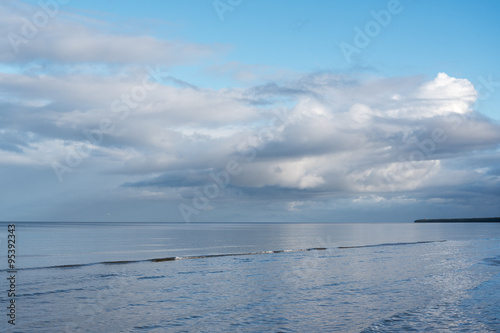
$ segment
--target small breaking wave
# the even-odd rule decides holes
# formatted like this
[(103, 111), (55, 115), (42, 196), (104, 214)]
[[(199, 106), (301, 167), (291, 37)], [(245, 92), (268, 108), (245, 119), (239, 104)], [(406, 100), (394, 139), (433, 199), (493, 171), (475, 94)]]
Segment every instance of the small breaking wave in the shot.
[(447, 240), (440, 240), (438, 241), (423, 241), (411, 242), (391, 243), (386, 243), (369, 245), (351, 246), (347, 246), (337, 247), (340, 249), (347, 249), (358, 248), (377, 247), (394, 246), (409, 245), (422, 244), (431, 243), (444, 242)]
[[(295, 252), (318, 251), (323, 251), (329, 249), (324, 247), (313, 247), (315, 248), (278, 250), (253, 252), (241, 253), (212, 254), (206, 255), (178, 256), (133, 260), (106, 261), (80, 264), (66, 264), (40, 267), (18, 268), (16, 270), (27, 270), (50, 269), (67, 269), (78, 268), (97, 265), (121, 265), (137, 263), (144, 263), (151, 262), (156, 263), (172, 261), (213, 258), (245, 256), (269, 254), (290, 253)], [(443, 242), (446, 240), (441, 240), (439, 241), (425, 241), (402, 243), (387, 243), (371, 245), (349, 246), (334, 247), (333, 249), (348, 249), (370, 247), (393, 246), (432, 243), (439, 242)], [(5, 269), (0, 271), (6, 271)]]

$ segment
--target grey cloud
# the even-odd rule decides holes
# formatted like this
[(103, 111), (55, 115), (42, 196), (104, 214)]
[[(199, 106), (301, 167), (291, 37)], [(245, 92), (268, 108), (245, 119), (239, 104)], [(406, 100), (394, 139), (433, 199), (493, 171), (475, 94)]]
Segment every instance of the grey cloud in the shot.
[[(269, 200), (286, 206), (288, 201), (312, 201), (327, 202), (333, 198), (365, 197), (392, 202), (405, 192), (417, 200), (446, 199), (451, 188), (464, 200), (474, 193), (489, 200), (499, 194), (487, 183), (498, 184), (498, 171), (494, 166), (497, 160), (457, 162), (466, 154), (484, 155), (486, 151), (496, 149), (500, 143), (500, 126), (472, 110), (474, 89), (468, 82), (442, 74), (430, 81), (420, 77), (377, 79), (370, 80), (325, 72), (308, 74), (293, 80), (282, 80), (252, 87), (214, 90), (198, 87), (170, 75), (132, 107), (122, 100), (148, 76), (146, 68), (135, 66), (107, 75), (79, 71), (55, 73), (42, 69), (16, 74), (0, 74), (0, 89), (4, 94), (0, 116), (2, 128), (11, 130), (10, 134), (1, 136), (0, 146), (7, 162), (50, 166), (53, 161), (64, 163), (68, 150), (88, 141), (82, 131), (98, 131), (102, 119), (111, 119), (115, 128), (108, 133), (100, 133), (103, 139), (93, 145), (93, 149), (80, 168), (113, 178), (118, 191), (130, 191), (146, 198), (166, 195), (183, 200), (191, 199), (194, 190), (213, 182), (209, 174), (223, 170), (229, 160), (236, 159), (244, 170), (234, 177), (214, 203), (245, 198), (256, 201)], [(156, 45), (155, 52), (163, 52), (153, 39), (147, 39), (147, 45)], [(114, 112), (114, 102), (127, 112)], [(106, 56), (100, 59), (118, 62), (123, 60)], [(71, 55), (67, 54), (69, 61), (81, 61)], [(104, 48), (99, 43), (88, 47)], [(442, 132), (437, 140), (435, 130)], [(248, 151), (255, 156), (249, 159)], [(24, 136), (31, 132), (29, 140)]]
[(287, 87), (281, 86), (275, 83), (267, 83), (267, 84), (255, 87), (250, 90), (250, 95), (276, 95), (291, 96), (295, 96), (306, 95), (310, 93), (309, 91), (301, 89)]
[(203, 186), (212, 179), (209, 176), (210, 170), (177, 170), (163, 173), (162, 175), (149, 180), (145, 180), (133, 183), (126, 183), (122, 186), (129, 187), (190, 187)]
[(0, 129), (0, 150), (10, 151), (17, 153), (22, 153), (21, 147), (25, 147), (29, 146), (28, 139), (19, 133), (9, 130), (4, 130)]
[(0, 47), (3, 51), (0, 55), (0, 60), (9, 63), (23, 63), (42, 59), (62, 63), (115, 63), (124, 65), (137, 64), (162, 64), (167, 65), (184, 64), (199, 58), (208, 57), (227, 48), (223, 46), (194, 44), (185, 42), (160, 40), (147, 35), (137, 36), (103, 32), (89, 25), (89, 20), (79, 19), (74, 14), (70, 15), (64, 12), (63, 5), (54, 17), (49, 18), (50, 24), (38, 26), (32, 22), (33, 13), (41, 11), (40, 7), (27, 5), (17, 6), (17, 0), (10, 3), (2, 5), (2, 20), (0, 24), (0, 34), (7, 37), (0, 40)]
[[(385, 78), (324, 71), (305, 74), (281, 73), (266, 67), (232, 62), (200, 70), (215, 76), (231, 76), (242, 82), (256, 82), (256, 76), (263, 79), (253, 86), (242, 88), (208, 89), (170, 74), (166, 69), (179, 64), (188, 64), (227, 52), (227, 46), (164, 40), (145, 35), (117, 33), (99, 21), (68, 13), (61, 7), (60, 13), (14, 50), (8, 38), (0, 39), (0, 60), (10, 68), (9, 73), (0, 73), (0, 168), (3, 173), (2, 184), (16, 196), (9, 209), (24, 209), (23, 193), (33, 191), (29, 199), (37, 206), (32, 212), (89, 211), (81, 199), (91, 197), (90, 202), (104, 212), (110, 207), (127, 209), (119, 215), (126, 219), (138, 202), (169, 206), (169, 212), (177, 212), (177, 203), (193, 198), (196, 190), (214, 182), (209, 173), (223, 171), (229, 161), (237, 161), (242, 169), (210, 204), (224, 209), (202, 212), (208, 220), (224, 216), (244, 220), (250, 213), (255, 219), (286, 218), (301, 220), (331, 213), (332, 207), (344, 213), (354, 205), (377, 210), (379, 206), (422, 207), (423, 202), (454, 212), (458, 205), (480, 206), (493, 212), (498, 205), (500, 175), (498, 150), (500, 143), (500, 125), (474, 109), (477, 92), (468, 80), (451, 77), (441, 72), (431, 79), (422, 76)], [(8, 1), (1, 4), (0, 36), (22, 35), (22, 27), (38, 8), (18, 1)], [(88, 150), (60, 185), (52, 169), (52, 162), (67, 163), (80, 146)], [(162, 67), (161, 80), (149, 76), (150, 69)], [(111, 121), (114, 129), (104, 133), (100, 127), (103, 121)], [(9, 185), (10, 177), (20, 184), (22, 191)], [(100, 139), (93, 142), (83, 133), (91, 133)], [(152, 87), (141, 97), (145, 83)], [(62, 203), (49, 207), (58, 198)], [(139, 98), (129, 99), (134, 91)], [(4, 200), (11, 195), (4, 191)]]
[[(155, 186), (162, 187), (198, 187), (210, 182), (210, 178), (200, 176), (207, 166), (215, 170), (222, 170), (229, 159), (240, 156), (237, 146), (255, 147), (255, 159), (249, 162), (240, 159), (245, 171), (232, 179), (229, 193), (252, 196), (258, 193), (264, 196), (299, 192), (311, 197), (336, 193), (355, 195), (359, 193), (381, 193), (385, 195), (395, 191), (418, 190), (435, 186), (457, 186), (482, 180), (482, 175), (472, 175), (453, 185), (447, 174), (449, 166), (438, 161), (453, 161), (465, 154), (496, 148), (500, 142), (500, 132), (498, 124), (472, 111), (464, 115), (453, 113), (430, 115), (427, 109), (422, 116), (416, 117), (392, 112), (395, 104), (387, 103), (386, 110), (380, 108), (380, 96), (376, 100), (377, 109), (368, 105), (339, 109), (334, 100), (327, 98), (315, 98), (298, 94), (296, 98), (297, 105), (283, 114), (284, 118), (269, 127), (265, 135), (258, 133), (265, 128), (259, 127), (245, 135), (231, 135), (217, 139), (207, 136), (197, 141), (192, 133), (176, 143), (185, 149), (175, 150), (180, 161), (164, 165), (166, 172), (156, 180), (134, 183), (135, 187)], [(418, 111), (422, 106), (418, 100), (410, 98), (403, 101), (401, 107), (408, 109), (415, 107)], [(403, 91), (411, 94), (409, 86), (413, 85), (415, 91), (421, 85), (420, 81), (411, 78), (403, 85)], [(315, 90), (330, 89), (327, 78), (323, 78), (328, 87), (323, 87), (317, 82)], [(389, 80), (382, 80), (379, 85), (388, 82), (391, 89), (396, 86)], [(180, 151), (198, 152), (184, 157)], [(189, 173), (180, 171), (180, 166), (189, 168)], [(246, 93), (256, 95), (255, 89), (251, 88)], [(361, 81), (361, 90), (368, 91)], [(337, 85), (336, 89), (343, 90), (342, 85)], [(469, 168), (466, 164), (457, 170)], [(262, 113), (269, 117), (272, 113)], [(436, 139), (435, 130), (439, 133)], [(377, 87), (375, 94), (381, 89)]]

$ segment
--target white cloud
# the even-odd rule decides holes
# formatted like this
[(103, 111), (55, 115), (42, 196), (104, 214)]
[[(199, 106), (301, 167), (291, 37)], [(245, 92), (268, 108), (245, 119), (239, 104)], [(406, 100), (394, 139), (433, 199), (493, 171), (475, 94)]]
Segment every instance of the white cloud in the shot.
[[(49, 165), (51, 161), (64, 162), (69, 151), (88, 150), (89, 154), (83, 159), (99, 164), (104, 171), (148, 176), (154, 173), (184, 170), (220, 170), (245, 147), (255, 146), (255, 159), (244, 163), (245, 172), (231, 180), (233, 186), (260, 188), (272, 187), (312, 191), (342, 191), (346, 193), (382, 193), (419, 190), (436, 184), (450, 171), (442, 166), (441, 159), (450, 159), (465, 152), (497, 146), (500, 138), (497, 126), (479, 117), (475, 117), (470, 105), (474, 103), (475, 90), (467, 80), (452, 78), (441, 72), (434, 81), (420, 82), (408, 77), (400, 92), (389, 79), (362, 81), (341, 84), (334, 74), (321, 74), (321, 80), (313, 76), (286, 83), (287, 89), (276, 90), (275, 86), (269, 86), (270, 91), (249, 89), (195, 89), (164, 85), (158, 85), (122, 118), (112, 110), (112, 103), (141, 83), (147, 72), (135, 71), (129, 76), (32, 76), (25, 74), (0, 74), (0, 89), (9, 91), (14, 100), (9, 100), (11, 111), (3, 111), (6, 126), (13, 126), (19, 133), (32, 132), (37, 136), (18, 152), (4, 152), (3, 163), (27, 163)], [(248, 98), (260, 98), (264, 93), (268, 99), (286, 95), (296, 104), (286, 107), (282, 104), (259, 107), (248, 103)], [(101, 133), (99, 142), (89, 142), (83, 131), (98, 131), (102, 119), (111, 119), (114, 129), (108, 133)], [(443, 105), (462, 105), (464, 100), (467, 106), (454, 112), (443, 112)], [(51, 100), (50, 104), (25, 104), (28, 97)], [(278, 118), (273, 114), (272, 109), (286, 109)], [(393, 91), (381, 95), (383, 84)], [(359, 91), (363, 92), (362, 102), (358, 101)], [(342, 96), (338, 102), (329, 95)], [(298, 86), (310, 86), (308, 92)], [(401, 97), (394, 101), (395, 94)]]
[(445, 73), (439, 73), (435, 79), (422, 85), (416, 95), (417, 98), (422, 100), (424, 105), (428, 103), (430, 107), (426, 108), (427, 112), (425, 114), (429, 116), (438, 115), (443, 115), (453, 113), (463, 114), (471, 111), (472, 107), (476, 100), (478, 95), (473, 85), (467, 79), (459, 79), (449, 76)]
[(294, 212), (299, 210), (299, 207), (305, 204), (305, 202), (297, 201), (287, 202), (287, 210), (290, 211)]
[[(44, 12), (39, 6), (32, 6), (15, 1), (7, 5), (1, 5), (2, 19), (0, 23), (0, 35), (7, 37), (0, 39), (0, 61), (18, 63), (43, 59), (60, 63), (105, 63), (126, 65), (139, 64), (157, 64), (168, 65), (185, 64), (201, 58), (211, 56), (228, 48), (218, 45), (206, 45), (177, 41), (162, 40), (146, 35), (128, 35), (111, 32), (106, 32), (101, 28), (109, 24), (97, 20), (93, 20), (73, 14), (66, 13), (62, 5), (54, 16), (48, 17)], [(32, 19), (36, 13), (41, 13), (49, 18), (46, 23)]]

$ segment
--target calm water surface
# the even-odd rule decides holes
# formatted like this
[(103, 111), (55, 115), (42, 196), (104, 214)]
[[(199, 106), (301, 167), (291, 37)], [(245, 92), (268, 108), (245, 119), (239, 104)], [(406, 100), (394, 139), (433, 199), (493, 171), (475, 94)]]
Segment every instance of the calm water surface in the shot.
[[(403, 331), (438, 332), (500, 332), (500, 224), (169, 224), (17, 223), (16, 327), (8, 326), (5, 305), (0, 330), (11, 332), (346, 332), (399, 332)], [(6, 240), (8, 224), (1, 224), (0, 234), (3, 247), (2, 273), (7, 276)], [(181, 260), (152, 262), (147, 259), (176, 258)], [(5, 291), (0, 297), (3, 306), (9, 301)], [(0, 286), (4, 290), (9, 289), (4, 277)], [(222, 254), (236, 255), (210, 257)]]

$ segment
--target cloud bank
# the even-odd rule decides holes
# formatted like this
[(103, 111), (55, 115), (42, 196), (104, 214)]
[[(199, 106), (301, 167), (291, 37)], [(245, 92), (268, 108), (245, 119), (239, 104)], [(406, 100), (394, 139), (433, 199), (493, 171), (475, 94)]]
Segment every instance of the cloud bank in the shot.
[[(120, 35), (96, 29), (87, 23), (77, 23), (64, 14), (26, 43), (20, 43), (16, 53), (8, 39), (2, 39), (0, 60), (15, 67), (14, 71), (0, 71), (0, 166), (6, 176), (22, 169), (27, 178), (44, 180), (34, 187), (33, 201), (40, 199), (46, 205), (40, 216), (52, 217), (59, 201), (73, 207), (83, 200), (96, 207), (105, 202), (109, 209), (125, 211), (130, 202), (153, 202), (168, 208), (168, 215), (158, 215), (159, 207), (146, 219), (171, 220), (260, 220), (328, 220), (335, 209), (392, 205), (400, 207), (417, 203), (440, 205), (481, 201), (487, 207), (493, 207), (499, 196), (500, 128), (498, 123), (481, 115), (475, 108), (478, 92), (468, 80), (438, 72), (434, 78), (416, 77), (367, 77), (329, 72), (316, 72), (235, 88), (216, 89), (189, 84), (169, 74), (168, 68), (180, 64), (189, 64), (225, 51), (219, 46), (160, 40), (149, 36)], [(26, 23), (22, 9), (9, 6), (0, 28), (2, 37)], [(39, 199), (49, 187), (52, 198)], [(12, 200), (10, 216), (15, 216), (16, 203)], [(13, 187), (5, 179), (2, 186)]]

